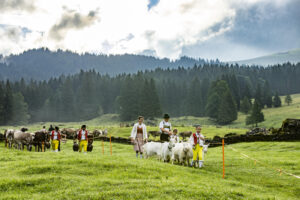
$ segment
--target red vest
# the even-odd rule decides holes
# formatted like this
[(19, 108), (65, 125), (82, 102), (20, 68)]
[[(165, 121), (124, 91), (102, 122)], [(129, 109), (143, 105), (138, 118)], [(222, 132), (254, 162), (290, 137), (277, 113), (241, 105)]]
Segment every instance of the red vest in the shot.
[[(82, 132), (82, 128), (79, 132), (78, 136), (78, 140), (81, 140)], [(85, 130), (85, 140), (88, 140), (88, 132), (89, 131)]]
[[(194, 143), (196, 146), (197, 142), (197, 138), (196, 133), (193, 133)], [(199, 137), (199, 141), (200, 143), (200, 139)], [(198, 144), (199, 144), (199, 143), (198, 142)]]
[[(57, 133), (57, 140), (60, 140), (61, 136), (59, 131), (57, 131), (58, 135)], [(51, 140), (53, 140), (54, 136), (54, 132), (55, 132), (53, 129), (51, 136)]]

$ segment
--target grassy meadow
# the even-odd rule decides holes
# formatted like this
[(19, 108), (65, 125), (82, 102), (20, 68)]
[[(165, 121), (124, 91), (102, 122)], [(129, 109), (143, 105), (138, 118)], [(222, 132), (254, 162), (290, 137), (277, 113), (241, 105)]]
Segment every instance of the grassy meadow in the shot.
[[(300, 180), (284, 174), (280, 175), (277, 171), (268, 168), (243, 157), (237, 152), (225, 146), (226, 166), (226, 177), (222, 180), (222, 156), (221, 147), (210, 148), (205, 157), (205, 168), (197, 169), (159, 162), (155, 158), (147, 159), (137, 159), (131, 145), (112, 144), (112, 157), (109, 150), (109, 143), (105, 143), (105, 152), (103, 156), (101, 142), (94, 142), (94, 151), (86, 155), (72, 151), (72, 142), (68, 140), (67, 144), (62, 144), (62, 151), (58, 153), (48, 152), (42, 153), (12, 150), (4, 148), (4, 144), (0, 142), (0, 199), (285, 199), (299, 199), (300, 193)], [(257, 142), (255, 143), (243, 143), (230, 146), (274, 168), (279, 168), (300, 176), (300, 142)]]

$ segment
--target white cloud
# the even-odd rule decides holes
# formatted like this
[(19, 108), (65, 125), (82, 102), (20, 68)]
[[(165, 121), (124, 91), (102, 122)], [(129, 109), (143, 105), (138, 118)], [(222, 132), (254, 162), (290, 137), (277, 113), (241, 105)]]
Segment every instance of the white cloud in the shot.
[[(28, 49), (42, 47), (47, 47), (54, 50), (58, 48), (67, 49), (81, 53), (86, 51), (113, 54), (133, 53), (137, 54), (146, 51), (150, 52), (155, 52), (158, 57), (168, 57), (172, 59), (178, 58), (181, 54), (184, 47), (188, 45), (192, 45), (207, 40), (223, 33), (231, 29), (234, 19), (237, 7), (241, 5), (251, 5), (261, 1), (257, 0), (162, 0), (152, 9), (148, 10), (148, 0), (89, 0), (85, 1), (75, 0), (54, 0), (48, 1), (40, 0), (35, 0), (31, 5), (24, 5), (23, 10), (21, 5), (16, 10), (8, 9), (0, 14), (0, 24), (7, 24), (20, 30), (23, 26), (32, 31), (26, 34), (26, 35), (19, 33), (19, 37), (13, 39), (8, 37), (6, 31), (0, 25), (0, 36), (1, 42), (0, 53), (4, 54), (15, 53), (19, 53)], [(63, 18), (71, 19), (75, 12), (86, 22), (86, 25), (74, 28), (74, 21), (70, 23), (64, 22), (68, 30), (55, 29), (60, 26)], [(89, 21), (88, 13), (97, 10), (97, 20)], [(274, 4), (283, 4), (285, 1), (274, 0)], [(53, 40), (53, 35), (57, 35), (59, 40)]]

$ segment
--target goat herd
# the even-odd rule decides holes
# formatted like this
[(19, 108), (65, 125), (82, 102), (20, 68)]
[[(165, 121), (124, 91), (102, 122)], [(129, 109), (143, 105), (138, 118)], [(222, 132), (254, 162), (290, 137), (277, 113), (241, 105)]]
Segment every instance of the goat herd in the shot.
[[(176, 161), (180, 164), (189, 166), (190, 164), (190, 159), (193, 159), (193, 146), (191, 140), (189, 140), (186, 142), (176, 142), (176, 139), (171, 137), (169, 141), (170, 142), (163, 142), (165, 143), (157, 142), (149, 142), (143, 145), (144, 157), (147, 158), (153, 156), (157, 156), (158, 160), (161, 160), (165, 162), (172, 162), (172, 164)], [(204, 154), (207, 153), (208, 148), (209, 144), (207, 145), (203, 145), (202, 158), (204, 158)], [(195, 162), (196, 165), (199, 162)]]

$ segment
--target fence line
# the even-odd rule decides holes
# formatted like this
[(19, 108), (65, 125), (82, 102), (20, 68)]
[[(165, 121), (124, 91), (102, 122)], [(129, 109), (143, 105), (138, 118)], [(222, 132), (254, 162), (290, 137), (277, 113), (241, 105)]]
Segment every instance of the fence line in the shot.
[(277, 171), (281, 174), (280, 175), (283, 173), (289, 175), (298, 179), (300, 179), (300, 176), (295, 175), (291, 173), (285, 171), (279, 168), (275, 168), (264, 163), (256, 159), (249, 156), (234, 148), (229, 146), (226, 146), (236, 152), (241, 154), (243, 156), (254, 161), (256, 165), (256, 163), (258, 163), (262, 165), (267, 168), (269, 168), (273, 170)]

